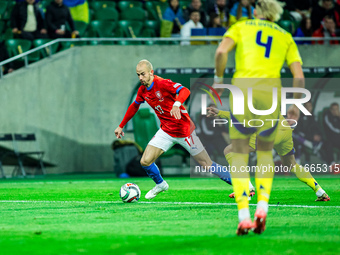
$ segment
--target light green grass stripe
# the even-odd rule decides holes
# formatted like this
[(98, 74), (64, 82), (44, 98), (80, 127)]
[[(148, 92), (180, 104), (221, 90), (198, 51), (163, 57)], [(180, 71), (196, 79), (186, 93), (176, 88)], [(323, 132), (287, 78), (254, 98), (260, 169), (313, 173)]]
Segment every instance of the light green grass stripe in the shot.
[[(57, 201), (31, 200), (33, 201), (27, 200), (0, 200), (0, 203), (82, 203), (80, 204), (87, 203), (112, 204), (121, 203), (123, 202), (119, 201)], [(145, 201), (141, 201), (137, 203), (148, 204), (159, 204), (180, 205), (199, 205), (228, 206), (233, 206), (238, 205), (235, 203), (223, 203), (217, 202), (219, 203), (205, 202), (159, 202)], [(319, 206), (299, 205), (295, 205), (273, 204), (269, 204), (269, 206), (274, 207), (281, 207), (302, 208), (339, 208), (340, 210), (340, 206)], [(248, 204), (251, 206), (256, 206), (256, 204)]]

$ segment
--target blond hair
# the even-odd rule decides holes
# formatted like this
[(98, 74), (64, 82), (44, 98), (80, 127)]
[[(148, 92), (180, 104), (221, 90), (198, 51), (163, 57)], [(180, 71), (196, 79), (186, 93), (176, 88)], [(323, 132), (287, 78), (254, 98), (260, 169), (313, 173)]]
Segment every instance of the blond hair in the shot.
[(274, 22), (279, 20), (283, 12), (282, 4), (275, 0), (259, 0), (256, 5), (256, 8), (257, 16), (263, 16), (263, 18), (267, 19)]
[(147, 61), (149, 60), (144, 59), (140, 61), (139, 62), (137, 65), (138, 66), (142, 65), (146, 65), (146, 66), (148, 70), (149, 71), (153, 70), (153, 66), (152, 66), (151, 62)]

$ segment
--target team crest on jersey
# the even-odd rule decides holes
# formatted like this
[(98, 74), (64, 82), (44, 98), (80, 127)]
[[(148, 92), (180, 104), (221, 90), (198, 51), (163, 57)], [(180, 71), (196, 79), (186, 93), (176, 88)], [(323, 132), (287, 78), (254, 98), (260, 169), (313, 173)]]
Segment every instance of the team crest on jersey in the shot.
[(158, 98), (161, 103), (164, 99), (160, 91), (156, 91), (155, 94), (157, 98)]

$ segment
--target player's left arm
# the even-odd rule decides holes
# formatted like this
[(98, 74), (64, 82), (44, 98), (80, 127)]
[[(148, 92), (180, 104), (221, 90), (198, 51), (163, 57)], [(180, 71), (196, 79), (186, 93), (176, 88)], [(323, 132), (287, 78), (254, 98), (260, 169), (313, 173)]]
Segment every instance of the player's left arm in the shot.
[(180, 107), (186, 100), (189, 96), (190, 94), (190, 90), (184, 87), (181, 87), (179, 93), (178, 91), (178, 96), (175, 103), (174, 104), (171, 111), (170, 110), (170, 115), (175, 117), (175, 119), (181, 119), (181, 114)]
[[(300, 88), (304, 88), (305, 86), (305, 79), (304, 74), (302, 68), (302, 61), (296, 44), (292, 39), (292, 41), (288, 50), (286, 60), (289, 67), (293, 76), (293, 87)], [(291, 119), (298, 120), (300, 115), (300, 111), (296, 105), (291, 105), (288, 110), (287, 112), (287, 116)], [(301, 98), (302, 94), (300, 93), (294, 93), (293, 96), (296, 100), (297, 99)]]
[[(300, 62), (294, 62), (290, 64), (289, 67), (293, 75), (293, 87), (300, 88), (304, 88), (305, 86), (305, 80), (301, 64)], [(291, 105), (288, 110), (287, 112), (287, 116), (291, 119), (298, 120), (300, 116), (300, 112), (299, 108), (295, 105)], [(294, 93), (293, 97), (297, 99), (300, 98), (301, 98), (302, 94), (300, 93)]]
[(218, 114), (218, 117), (223, 118), (229, 120), (230, 118), (230, 111), (222, 111), (220, 110)]

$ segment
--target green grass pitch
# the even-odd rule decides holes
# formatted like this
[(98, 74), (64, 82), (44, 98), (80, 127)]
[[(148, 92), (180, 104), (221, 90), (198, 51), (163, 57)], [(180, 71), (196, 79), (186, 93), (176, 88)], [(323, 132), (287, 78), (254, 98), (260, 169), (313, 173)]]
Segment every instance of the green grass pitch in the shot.
[[(233, 201), (227, 196), (232, 191), (232, 187), (217, 179), (166, 178), (170, 186), (168, 191), (159, 195), (150, 204), (143, 197), (154, 185), (151, 179), (147, 178), (115, 179), (109, 178), (97, 178), (79, 179), (69, 177), (62, 179), (51, 178), (24, 180), (0, 180), (0, 254), (124, 254), (279, 254), (340, 254), (340, 178), (316, 178), (332, 199), (328, 202), (314, 202), (316, 197), (312, 190), (295, 178), (275, 178), (271, 198), (266, 231), (260, 235), (251, 234), (237, 238), (235, 234), (237, 226), (237, 211)], [(133, 204), (125, 204), (120, 201), (119, 189), (126, 181), (138, 184), (142, 192), (141, 201)], [(255, 206), (250, 206), (251, 214), (255, 212)], [(254, 197), (250, 203), (257, 203)]]

